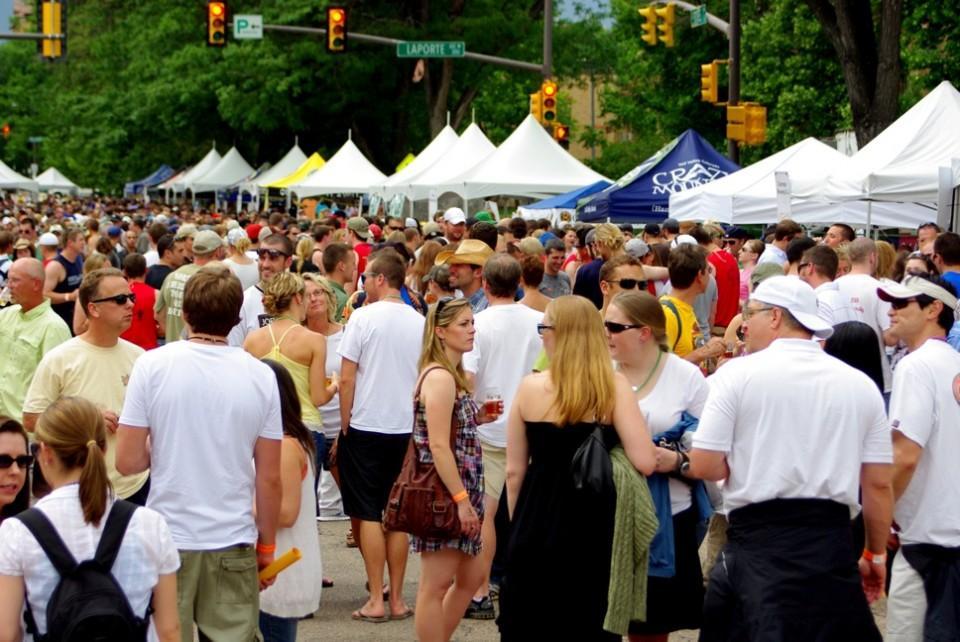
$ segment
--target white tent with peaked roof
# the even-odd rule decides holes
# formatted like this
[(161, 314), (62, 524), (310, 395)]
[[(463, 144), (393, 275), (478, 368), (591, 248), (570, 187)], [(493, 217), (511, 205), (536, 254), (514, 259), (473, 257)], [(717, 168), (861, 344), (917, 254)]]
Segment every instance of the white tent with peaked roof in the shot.
[(398, 194), (411, 198), (411, 189), (409, 185), (410, 181), (426, 170), (436, 162), (450, 149), (456, 144), (459, 138), (455, 131), (447, 124), (428, 145), (408, 164), (404, 168), (387, 178), (378, 188), (379, 192), (385, 199), (389, 199)]
[(0, 189), (14, 190), (17, 189), (38, 192), (38, 186), (37, 182), (18, 173), (7, 165), (2, 161), (0, 161)]
[(177, 177), (164, 184), (160, 187), (173, 189), (174, 193), (184, 192), (188, 189), (192, 189), (193, 183), (211, 170), (219, 163), (222, 158), (214, 146), (210, 151), (197, 163)]
[(488, 157), (464, 173), (439, 186), (440, 190), (455, 192), (468, 199), (496, 195), (526, 196), (539, 198), (562, 193), (603, 180), (610, 180), (586, 166), (563, 149), (544, 129), (532, 115), (528, 115), (507, 139)]
[(56, 167), (51, 167), (36, 177), (36, 181), (39, 187), (39, 191), (46, 192), (77, 193), (79, 187), (63, 174)]
[(456, 142), (438, 159), (427, 168), (412, 178), (405, 186), (408, 191), (408, 198), (415, 200), (427, 199), (436, 186), (444, 184), (474, 167), (497, 149), (475, 123), (471, 123), (464, 131)]
[(290, 186), (290, 190), (302, 198), (328, 194), (360, 194), (369, 192), (381, 184), (387, 177), (374, 166), (362, 153), (349, 137), (342, 147), (321, 167), (312, 173), (299, 183)]
[(259, 174), (251, 183), (255, 186), (261, 188), (265, 188), (272, 183), (288, 176), (297, 170), (307, 159), (306, 155), (295, 141), (293, 146), (282, 159), (265, 171)]
[(210, 171), (198, 178), (189, 187), (194, 193), (214, 191), (232, 186), (255, 173), (254, 169), (249, 165), (236, 148), (232, 147)]

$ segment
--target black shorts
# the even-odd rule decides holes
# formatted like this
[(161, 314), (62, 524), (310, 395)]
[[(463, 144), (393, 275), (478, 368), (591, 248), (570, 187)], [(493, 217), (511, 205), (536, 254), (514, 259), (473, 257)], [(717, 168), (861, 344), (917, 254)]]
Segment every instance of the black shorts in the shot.
[(407, 434), (393, 435), (360, 430), (351, 427), (346, 435), (340, 435), (337, 458), (341, 479), (341, 490), (344, 512), (351, 517), (366, 521), (380, 522), (392, 487), (401, 469), (411, 436)]

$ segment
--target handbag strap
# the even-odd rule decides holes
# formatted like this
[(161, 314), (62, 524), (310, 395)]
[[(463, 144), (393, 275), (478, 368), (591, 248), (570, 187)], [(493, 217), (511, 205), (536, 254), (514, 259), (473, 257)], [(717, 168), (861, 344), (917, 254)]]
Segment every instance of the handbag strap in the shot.
[[(426, 369), (421, 375), (416, 387), (414, 396), (415, 410), (414, 414), (416, 417), (416, 405), (419, 404), (419, 398), (422, 385), (425, 378), (432, 370), (441, 369), (446, 369), (442, 367), (444, 366), (436, 365)], [(456, 414), (456, 410), (457, 398), (455, 398), (454, 406), (451, 417), (450, 438), (450, 445), (451, 451), (453, 451), (456, 438), (457, 429)], [(413, 438), (411, 433), (411, 444)]]

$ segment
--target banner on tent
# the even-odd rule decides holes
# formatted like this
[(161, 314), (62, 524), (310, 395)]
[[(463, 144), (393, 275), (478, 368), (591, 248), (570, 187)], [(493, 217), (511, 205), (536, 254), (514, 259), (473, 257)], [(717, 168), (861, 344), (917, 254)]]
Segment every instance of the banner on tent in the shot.
[(728, 175), (728, 172), (712, 162), (701, 159), (686, 161), (681, 161), (678, 166), (666, 172), (659, 172), (652, 175), (652, 195), (671, 195), (704, 184)]

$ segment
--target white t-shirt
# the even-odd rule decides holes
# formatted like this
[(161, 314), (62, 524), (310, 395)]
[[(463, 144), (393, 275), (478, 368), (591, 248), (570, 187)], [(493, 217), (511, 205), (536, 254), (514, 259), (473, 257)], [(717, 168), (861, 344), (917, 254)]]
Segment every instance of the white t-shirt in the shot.
[(923, 345), (900, 360), (895, 371), (890, 407), (891, 427), (924, 448), (910, 482), (895, 507), (895, 519), (902, 529), (900, 536), (903, 543), (925, 543), (948, 547), (960, 547), (960, 467), (957, 460), (960, 452), (960, 354), (944, 341), (929, 338)]
[(425, 319), (411, 307), (401, 302), (379, 301), (359, 308), (351, 314), (338, 350), (340, 356), (358, 364), (350, 427), (371, 432), (386, 434), (408, 434), (412, 432), (413, 418), (413, 396), (418, 374), (417, 367), (422, 345)]
[[(668, 430), (679, 421), (683, 410), (698, 418), (702, 414), (709, 390), (707, 382), (699, 368), (695, 365), (673, 354), (665, 354), (666, 362), (654, 387), (645, 397), (638, 399), (640, 409), (645, 418), (651, 437)], [(672, 477), (668, 479), (673, 516), (692, 506), (691, 486), (682, 481)], [(689, 441), (684, 438), (684, 443), (689, 446)]]
[(132, 427), (150, 428), (151, 484), (148, 505), (166, 518), (178, 550), (211, 550), (239, 544), (253, 544), (258, 537), (253, 515), (255, 472), (251, 463), (257, 438), (282, 439), (282, 428), (278, 387), (274, 373), (270, 368), (239, 348), (179, 341), (148, 352), (136, 362), (130, 379), (120, 423)]
[(739, 507), (778, 498), (816, 498), (833, 500), (849, 506), (853, 518), (859, 511), (858, 493), (862, 463), (892, 463), (892, 441), (882, 398), (875, 384), (865, 374), (824, 353), (815, 342), (799, 339), (778, 339), (762, 351), (730, 361), (707, 380), (711, 389), (693, 442), (695, 448), (725, 453), (730, 472), (722, 491), (726, 514)]
[(228, 258), (222, 261), (239, 279), (243, 288), (245, 291), (259, 283), (259, 271), (257, 262), (243, 264), (237, 263), (233, 258)]
[[(126, 596), (135, 615), (142, 618), (146, 612), (159, 576), (176, 572), (180, 565), (179, 556), (166, 523), (156, 511), (140, 507), (135, 511), (129, 523), (111, 571)], [(59, 575), (35, 538), (19, 520), (10, 518), (0, 524), (0, 575), (23, 577), (32, 612), (39, 631), (43, 634), (47, 633), (46, 611), (48, 602), (59, 581)], [(67, 548), (78, 562), (93, 558), (107, 520), (105, 516), (96, 527), (84, 521), (78, 484), (70, 484), (57, 488), (34, 505), (51, 521)], [(107, 512), (114, 503), (108, 501)]]
[(773, 263), (785, 267), (788, 261), (786, 252), (773, 244), (768, 244), (758, 260), (756, 264)]
[[(322, 420), (322, 432), (326, 438), (335, 438), (341, 429), (339, 390), (328, 403), (319, 407)], [(345, 332), (341, 329), (337, 333), (327, 336), (325, 370), (328, 377), (336, 373), (339, 377), (342, 361), (338, 351)]]
[(490, 306), (475, 316), (476, 333), (473, 350), (462, 357), (464, 370), (476, 376), (474, 396), (478, 403), (482, 404), (490, 392), (498, 391), (503, 400), (504, 412), (496, 421), (478, 426), (479, 435), (482, 441), (499, 448), (506, 448), (506, 425), (511, 405), (518, 387), (523, 377), (531, 373), (533, 365), (542, 350), (542, 341), (537, 331), (537, 324), (542, 322), (543, 314), (524, 305), (514, 303)]
[(147, 268), (151, 267), (159, 262), (159, 255), (157, 249), (152, 249), (143, 254)]
[(890, 328), (890, 320), (889, 315), (890, 303), (882, 301), (877, 294), (877, 288), (881, 285), (879, 281), (871, 276), (862, 274), (849, 274), (838, 278), (835, 282), (842, 298), (848, 300), (854, 319), (868, 324), (876, 332), (879, 342), (878, 349), (880, 354), (883, 373), (884, 392), (891, 392), (892, 372), (884, 345), (883, 332)]
[(239, 316), (239, 322), (231, 330), (228, 336), (229, 346), (242, 347), (246, 336), (253, 331), (269, 324), (270, 317), (266, 314), (262, 301), (264, 292), (255, 284), (245, 290), (243, 301)]
[(817, 297), (818, 316), (829, 324), (833, 326), (843, 322), (857, 320), (850, 306), (849, 300), (842, 296), (836, 283), (832, 281), (821, 284), (814, 290)]

